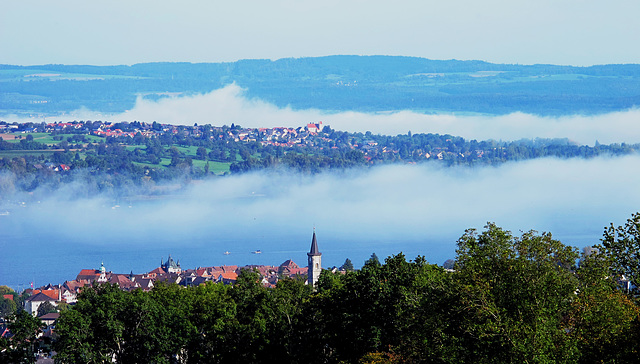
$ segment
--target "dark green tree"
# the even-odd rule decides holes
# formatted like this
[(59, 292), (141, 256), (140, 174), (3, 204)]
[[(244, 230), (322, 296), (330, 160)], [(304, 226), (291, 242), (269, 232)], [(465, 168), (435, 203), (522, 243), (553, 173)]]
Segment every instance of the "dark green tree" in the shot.
[(45, 301), (45, 302), (39, 305), (37, 311), (37, 317), (39, 317), (49, 313), (53, 313), (58, 311), (54, 305), (47, 301)]
[(378, 257), (374, 251), (371, 256), (366, 262), (365, 260), (365, 265), (367, 264), (380, 265), (380, 261)]
[(196, 153), (196, 158), (200, 160), (206, 160), (207, 156), (207, 152), (205, 148), (203, 147), (198, 147)]
[(38, 337), (45, 325), (40, 320), (24, 310), (20, 310), (16, 313), (8, 316), (8, 327), (12, 336), (8, 339), (3, 338), (0, 342), (0, 362), (7, 363), (35, 363), (38, 344)]
[(640, 212), (633, 214), (631, 218), (626, 221), (625, 225), (616, 227), (611, 223), (609, 227), (605, 228), (601, 243), (597, 248), (601, 250), (605, 255), (611, 257), (612, 271), (619, 278), (623, 277), (629, 280), (632, 285), (633, 291), (637, 293), (640, 282)]
[(548, 233), (538, 234), (533, 231), (525, 233), (519, 238), (489, 222), (480, 235), (473, 229), (468, 230), (458, 241), (455, 277), (458, 281), (461, 300), (460, 314), (463, 319), (465, 354), (470, 356), (463, 361), (473, 360), (477, 362), (573, 362), (577, 359), (577, 345), (566, 333), (562, 320), (570, 311), (577, 286), (577, 279), (574, 273), (578, 256), (577, 249), (563, 245)]
[(565, 319), (565, 329), (570, 336), (578, 345), (581, 358), (583, 362), (634, 362), (639, 355), (640, 341), (639, 321), (640, 307), (622, 290), (614, 278), (615, 274), (612, 269), (611, 258), (595, 250), (586, 250), (581, 256), (580, 265), (576, 272), (579, 284), (575, 297), (571, 302), (571, 309)]
[(353, 264), (349, 258), (346, 258), (344, 263), (343, 264), (340, 268), (340, 270), (344, 270), (345, 271), (350, 272), (354, 270), (354, 268)]
[(176, 306), (175, 311), (176, 315), (184, 315), (187, 321), (178, 324), (186, 329), (185, 333), (189, 339), (187, 345), (187, 363), (218, 363), (233, 362), (231, 358), (238, 357), (237, 351), (243, 348), (235, 341), (238, 335), (237, 306), (231, 295), (232, 288), (226, 285), (209, 282), (194, 289), (187, 290), (184, 294), (189, 297), (186, 301), (192, 303), (182, 308)]
[(17, 306), (14, 300), (10, 299), (7, 299), (0, 297), (0, 318), (3, 318), (16, 312)]
[(78, 301), (73, 309), (62, 312), (56, 327), (59, 338), (53, 347), (57, 352), (57, 361), (61, 363), (75, 363), (79, 362), (92, 363), (100, 363), (109, 362), (113, 359), (119, 361), (126, 356), (124, 341), (126, 333), (126, 328), (122, 318), (130, 315), (127, 311), (130, 303), (127, 299), (127, 293), (122, 291), (118, 286), (105, 283), (95, 287), (85, 287), (78, 296)]

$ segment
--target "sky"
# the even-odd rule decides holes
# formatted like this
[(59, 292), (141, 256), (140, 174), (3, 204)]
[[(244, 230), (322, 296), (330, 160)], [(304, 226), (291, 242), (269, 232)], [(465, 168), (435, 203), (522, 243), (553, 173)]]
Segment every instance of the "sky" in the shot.
[(271, 59), (342, 54), (415, 56), (436, 59), (482, 60), (496, 63), (586, 65), (614, 63), (640, 63), (640, 48), (636, 46), (640, 25), (636, 18), (640, 11), (640, 2), (633, 0), (545, 0), (533, 1), (511, 0), (453, 0), (443, 1), (421, 0), (339, 0), (311, 1), (307, 0), (233, 1), (187, 0), (121, 0), (99, 1), (73, 0), (4, 1), (0, 15), (0, 64), (30, 65), (51, 63), (108, 65), (163, 61), (224, 62), (242, 59)]

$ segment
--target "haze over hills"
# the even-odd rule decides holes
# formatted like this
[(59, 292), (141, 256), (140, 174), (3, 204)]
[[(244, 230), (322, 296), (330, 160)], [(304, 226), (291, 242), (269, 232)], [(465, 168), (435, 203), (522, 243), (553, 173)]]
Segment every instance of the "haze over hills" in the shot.
[[(360, 263), (375, 250), (381, 257), (403, 251), (411, 256), (423, 254), (437, 263), (453, 256), (454, 243), (466, 227), (480, 227), (489, 220), (511, 229), (551, 231), (567, 243), (585, 247), (598, 241), (602, 227), (611, 221), (618, 224), (638, 207), (640, 199), (636, 189), (638, 155), (616, 158), (606, 156), (590, 159), (546, 159), (509, 163), (499, 167), (441, 169), (432, 164), (379, 166), (371, 169), (307, 176), (258, 173), (203, 180), (202, 184), (187, 184), (186, 195), (151, 206), (134, 204), (131, 214), (113, 214), (113, 201), (100, 194), (88, 193), (86, 180), (71, 178), (69, 186), (85, 193), (87, 198), (69, 202), (70, 190), (64, 188), (41, 194), (48, 197), (31, 206), (10, 211), (11, 228), (4, 232), (5, 251), (10, 240), (12, 261), (3, 260), (2, 277), (28, 263), (41, 267), (51, 254), (69, 250), (93, 252), (77, 257), (78, 263), (88, 267), (112, 253), (109, 264), (123, 270), (143, 270), (141, 256), (180, 253), (190, 264), (214, 264), (230, 243), (242, 245), (245, 252), (261, 247), (269, 257), (268, 246), (287, 240), (289, 247), (274, 253), (274, 260), (289, 259), (312, 225), (323, 226), (327, 263), (340, 264), (346, 256)], [(74, 65), (0, 66), (0, 120), (48, 123), (71, 118), (79, 110), (87, 111), (85, 120), (170, 123), (271, 128), (277, 126), (296, 127), (321, 120), (335, 130), (388, 135), (400, 134), (437, 133), (479, 140), (554, 138), (591, 145), (640, 142), (639, 111), (635, 108), (640, 102), (640, 65), (611, 65), (586, 67), (501, 65), (478, 61), (436, 61), (420, 58), (373, 56), (334, 56), (330, 57), (271, 60), (248, 60), (229, 63), (150, 63), (127, 66), (80, 66)], [(40, 259), (34, 259), (31, 252), (46, 239), (49, 243)], [(209, 253), (188, 256), (196, 239)], [(161, 246), (151, 254), (146, 242), (163, 238)], [(7, 165), (23, 166), (21, 158), (6, 156)], [(6, 170), (0, 177), (13, 182), (15, 173)], [(289, 239), (291, 226), (299, 227), (295, 238)], [(40, 271), (38, 281), (53, 273)], [(125, 247), (130, 260), (120, 260)], [(260, 198), (230, 198), (257, 194)], [(81, 169), (67, 176), (83, 176)], [(255, 247), (256, 236), (265, 244)], [(75, 161), (76, 151), (66, 156)], [(122, 180), (121, 170), (112, 175)], [(80, 151), (79, 160), (87, 157)]]
[(591, 115), (631, 109), (640, 104), (640, 65), (635, 64), (582, 67), (546, 65), (520, 65), (496, 64), (480, 61), (432, 60), (423, 58), (382, 56), (331, 56), (311, 58), (291, 58), (275, 60), (244, 60), (228, 63), (146, 63), (127, 66), (50, 65), (32, 66), (0, 65), (0, 109), (3, 114), (24, 117), (54, 116), (82, 109), (111, 114), (120, 113), (133, 108), (138, 98), (154, 100), (172, 96), (185, 96), (208, 93), (233, 83), (244, 89), (246, 98), (262, 100), (281, 108), (289, 107), (294, 110), (317, 109), (329, 112), (380, 112), (410, 110), (422, 113), (444, 113), (502, 115), (517, 112), (544, 116)]

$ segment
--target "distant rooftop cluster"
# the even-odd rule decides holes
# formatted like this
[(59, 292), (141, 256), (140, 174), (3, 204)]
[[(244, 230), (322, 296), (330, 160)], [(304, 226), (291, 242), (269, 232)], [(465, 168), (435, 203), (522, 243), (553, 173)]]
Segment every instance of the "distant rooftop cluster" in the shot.
[(286, 278), (298, 278), (305, 281), (311, 285), (315, 284), (322, 269), (321, 262), (321, 254), (319, 250), (315, 230), (312, 238), (307, 267), (300, 267), (290, 258), (278, 266), (266, 265), (229, 265), (202, 267), (182, 270), (179, 260), (174, 260), (170, 254), (167, 260), (161, 259), (160, 266), (146, 273), (139, 274), (129, 273), (115, 273), (107, 270), (103, 262), (98, 269), (82, 269), (77, 275), (75, 279), (66, 281), (62, 284), (49, 284), (43, 287), (26, 289), (24, 293), (31, 296), (25, 301), (25, 309), (36, 316), (39, 306), (47, 302), (55, 306), (63, 302), (67, 304), (73, 304), (77, 303), (77, 297), (83, 287), (106, 283), (117, 285), (121, 290), (128, 291), (139, 289), (147, 292), (160, 282), (188, 287), (209, 283), (234, 284), (242, 270), (251, 270), (259, 274), (262, 285), (268, 288), (274, 288), (279, 280)]

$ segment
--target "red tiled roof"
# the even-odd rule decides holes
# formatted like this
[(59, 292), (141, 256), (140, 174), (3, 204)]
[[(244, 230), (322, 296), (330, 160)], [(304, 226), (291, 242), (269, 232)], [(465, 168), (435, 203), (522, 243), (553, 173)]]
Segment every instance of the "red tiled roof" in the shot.
[(38, 295), (36, 294), (42, 293), (55, 300), (57, 300), (59, 296), (59, 290), (55, 289), (57, 290), (35, 290), (33, 291), (33, 295)]
[(41, 293), (39, 293), (35, 295), (28, 298), (27, 301), (31, 302), (38, 301), (56, 301), (57, 299), (58, 298), (54, 299), (45, 294)]
[(109, 279), (109, 283), (113, 283), (112, 284), (116, 283), (120, 285), (121, 286), (126, 285), (131, 283), (127, 275), (121, 274), (112, 274), (110, 278)]
[(80, 275), (99, 275), (99, 271), (92, 269), (82, 269), (79, 274)]
[(77, 291), (79, 288), (83, 287), (89, 283), (88, 281), (84, 280), (76, 280), (72, 281), (66, 281), (63, 286), (66, 286), (67, 289), (71, 291)]
[(100, 271), (92, 269), (82, 269), (78, 275), (77, 274), (76, 280), (82, 280), (93, 281), (93, 280), (98, 278), (100, 274)]
[(208, 276), (209, 274), (206, 268), (200, 268), (202, 269), (197, 269), (195, 273), (196, 273), (197, 276)]
[(286, 267), (291, 269), (294, 268), (299, 268), (299, 266), (294, 262), (290, 259), (288, 260), (287, 260), (280, 265), (280, 267)]
[(221, 274), (222, 278), (225, 279), (236, 280), (238, 276), (235, 272), (226, 272)]
[(149, 272), (149, 274), (155, 273), (156, 274), (163, 274), (167, 273), (161, 268), (159, 267)]

